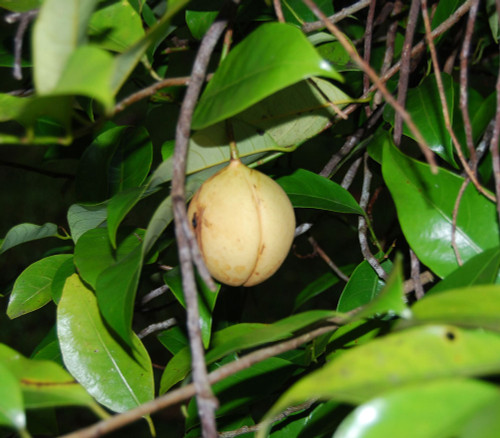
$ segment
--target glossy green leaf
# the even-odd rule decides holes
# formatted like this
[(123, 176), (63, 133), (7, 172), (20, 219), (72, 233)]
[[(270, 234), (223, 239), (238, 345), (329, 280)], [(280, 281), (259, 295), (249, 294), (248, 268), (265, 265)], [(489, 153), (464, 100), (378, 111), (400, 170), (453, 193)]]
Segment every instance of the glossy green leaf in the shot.
[[(386, 146), (384, 150), (382, 170), (384, 179), (390, 191), (396, 206), (399, 221), (406, 239), (420, 260), (439, 276), (444, 277), (459, 267), (451, 244), (452, 224), (454, 204), (464, 179), (444, 169), (439, 169), (439, 174), (433, 175), (428, 165), (405, 156), (394, 147)], [(485, 249), (499, 246), (499, 230), (496, 214), (495, 205), (478, 193), (471, 183), (463, 194), (457, 219), (456, 244), (464, 262)]]
[[(198, 294), (198, 304), (200, 316), (200, 324), (202, 339), (205, 348), (209, 347), (212, 330), (212, 315), (217, 297), (220, 290), (220, 286), (219, 284), (216, 291), (212, 291), (200, 280), (198, 283), (199, 287)], [(186, 309), (186, 306), (182, 284), (182, 280), (180, 268), (176, 267), (164, 275), (164, 281), (169, 287), (171, 291), (182, 306)]]
[(354, 314), (352, 320), (366, 319), (377, 315), (386, 314), (391, 316), (396, 315), (406, 318), (410, 317), (411, 313), (406, 304), (406, 300), (404, 292), (403, 281), (402, 262), (402, 258), (397, 256), (391, 272), (383, 289), (367, 304), (364, 307)]
[(395, 390), (374, 399), (358, 407), (348, 415), (334, 434), (332, 438), (378, 438), (392, 436), (403, 436), (409, 438), (436, 438), (446, 436), (462, 436), (460, 432), (469, 419), (489, 405), (500, 401), (500, 397), (497, 387), (488, 383), (470, 379), (447, 379), (424, 383)]
[(212, 1), (208, 5), (205, 1), (199, 2), (195, 2), (191, 1), (185, 13), (185, 21), (193, 37), (200, 40), (204, 35), (219, 13), (219, 11), (223, 5), (223, 2), (219, 1)]
[(188, 345), (189, 341), (185, 330), (178, 326), (174, 326), (160, 333), (157, 337), (158, 339), (167, 350), (174, 355), (176, 354)]
[[(12, 319), (33, 311), (38, 309), (48, 303), (55, 296), (60, 295), (65, 280), (57, 276), (58, 271), (68, 263), (72, 265), (73, 256), (69, 254), (62, 254), (60, 255), (55, 255), (44, 258), (32, 264), (21, 273), (17, 278), (10, 296), (9, 303), (7, 309), (7, 315)], [(72, 270), (74, 273), (74, 266)]]
[[(337, 311), (342, 312), (347, 312), (369, 303), (378, 295), (383, 288), (385, 283), (376, 273), (366, 260), (358, 265), (352, 273), (339, 299), (337, 306)], [(392, 262), (389, 260), (382, 262), (382, 267), (387, 271), (391, 270)]]
[(114, 264), (108, 267), (98, 275), (96, 285), (96, 292), (99, 308), (105, 320), (111, 327), (129, 346), (133, 347), (135, 340), (135, 336), (132, 331), (131, 327), (136, 293), (142, 266), (142, 245), (138, 244), (136, 247), (133, 237), (130, 241), (135, 248)]
[(412, 307), (413, 320), (408, 321), (410, 324), (414, 323), (418, 324), (427, 323), (441, 323), (476, 328), (481, 328), (489, 330), (500, 331), (500, 285), (482, 285), (449, 290), (433, 295), (427, 296), (423, 299), (416, 302)]
[(57, 328), (60, 345), (66, 367), (79, 382), (97, 401), (115, 412), (124, 412), (154, 398), (153, 375), (150, 357), (139, 339), (133, 334), (131, 350), (125, 349), (109, 332), (100, 315), (95, 296), (80, 280), (75, 274), (67, 280), (61, 301), (58, 307), (57, 320)]
[(13, 227), (8, 231), (4, 239), (0, 239), (0, 254), (15, 246), (28, 242), (50, 237), (58, 237), (57, 229), (57, 225), (50, 223), (46, 223), (43, 225), (39, 225), (24, 223), (25, 224), (20, 224)]
[[(281, 2), (284, 16), (287, 22), (301, 25), (306, 22), (317, 21), (317, 18), (310, 8), (300, 0), (286, 0)], [(316, 6), (327, 16), (333, 15), (334, 12), (333, 5), (329, 0), (320, 0), (315, 2)]]
[[(267, 420), (287, 407), (312, 398), (327, 400), (331, 399), (356, 404), (364, 402), (389, 390), (442, 378), (496, 374), (500, 368), (497, 351), (500, 346), (500, 335), (491, 332), (466, 330), (451, 326), (430, 326), (413, 328), (379, 338), (344, 353), (318, 370), (301, 379), (286, 392), (266, 415)], [(257, 433), (257, 437), (264, 437), (266, 432), (265, 427)]]
[(166, 37), (170, 31), (170, 22), (173, 16), (183, 8), (190, 0), (178, 0), (170, 3), (167, 10), (161, 19), (138, 41), (124, 52), (115, 57), (114, 75), (112, 81), (112, 89), (115, 95), (134, 69), (141, 60), (148, 49), (153, 46)]
[(280, 178), (277, 181), (288, 195), (292, 203), (295, 208), (312, 208), (342, 213), (351, 213), (363, 215), (364, 213), (359, 205), (350, 193), (338, 184), (326, 178), (312, 172), (300, 168), (291, 175)]
[[(214, 333), (212, 339), (211, 348), (206, 355), (206, 362), (211, 363), (231, 353), (286, 338), (290, 337), (293, 333), (319, 321), (338, 316), (338, 312), (324, 311), (310, 311), (288, 317), (273, 324), (240, 323)], [(164, 393), (174, 385), (183, 379), (191, 369), (190, 349), (186, 347), (174, 356), (167, 365), (162, 376), (160, 388), (160, 393)]]
[[(258, 363), (223, 380), (213, 385), (214, 395), (218, 398), (220, 407), (216, 412), (216, 417), (221, 417), (237, 411), (268, 396), (276, 391), (291, 378), (296, 368), (292, 363), (281, 358), (273, 357)], [(192, 400), (188, 408), (188, 417), (185, 427), (189, 429), (199, 424), (196, 403)]]
[(56, 86), (51, 91), (51, 95), (82, 95), (96, 100), (103, 106), (107, 113), (110, 113), (114, 104), (114, 98), (110, 88), (113, 64), (113, 57), (107, 52), (94, 46), (81, 46), (73, 51), (69, 57), (65, 67)]
[(146, 191), (146, 186), (138, 187), (127, 189), (116, 194), (110, 199), (107, 208), (107, 216), (108, 220), (107, 225), (111, 245), (116, 249), (116, 237), (119, 226), (126, 216), (139, 201), (142, 198)]
[(2, 383), (0, 386), (0, 425), (7, 427), (13, 428), (21, 432), (25, 432), (26, 424), (26, 418), (24, 410), (24, 406), (21, 389), (18, 381), (9, 369), (0, 361), (0, 380)]
[(277, 91), (311, 76), (326, 76), (334, 79), (341, 80), (340, 75), (326, 62), (317, 53), (300, 30), (290, 25), (279, 23), (268, 23), (261, 26), (233, 49), (223, 61), (206, 88), (194, 113), (192, 125), (193, 129), (200, 129), (228, 118), (240, 112)]
[[(437, 154), (449, 163), (456, 166), (451, 137), (447, 131), (435, 76), (429, 76), (417, 87), (413, 88), (408, 91), (405, 107), (410, 114), (415, 124), (431, 149)], [(453, 81), (450, 75), (442, 75), (444, 89), (451, 119), (453, 123), (453, 112), (455, 101)], [(392, 107), (387, 106), (384, 115), (387, 120), (394, 124), (394, 111)], [(414, 139), (416, 138), (405, 123), (403, 129), (404, 134)]]
[(491, 248), (471, 258), (426, 292), (426, 296), (452, 289), (468, 286), (494, 284), (498, 276), (500, 268), (500, 248)]
[(107, 210), (106, 212), (107, 204), (105, 201), (104, 203), (94, 204), (74, 204), (69, 207), (67, 217), (73, 241), (76, 243), (83, 234), (89, 230), (101, 226), (106, 220)]
[(75, 246), (75, 264), (81, 277), (90, 285), (95, 289), (99, 275), (109, 267), (119, 261), (142, 244), (143, 230), (138, 229), (132, 231), (129, 229), (124, 231), (120, 237), (120, 243), (116, 251), (113, 249), (109, 240), (108, 231), (104, 228), (96, 228), (88, 231), (80, 238)]
[(41, 0), (0, 0), (0, 7), (15, 12), (24, 12), (29, 10), (38, 8), (41, 4)]
[[(231, 124), (239, 155), (246, 164), (256, 161), (265, 153), (272, 151), (291, 151), (306, 140), (316, 135), (328, 127), (335, 113), (328, 102), (332, 102), (341, 107), (345, 106), (351, 99), (337, 87), (325, 80), (317, 78), (299, 82), (275, 93), (232, 118)], [(194, 133), (190, 140), (186, 171), (189, 174), (228, 162), (230, 158), (230, 150), (226, 123), (222, 122), (210, 126)], [(152, 178), (152, 184), (156, 183), (160, 174), (163, 182), (171, 180), (173, 171), (173, 142), (169, 146), (169, 156), (158, 168)]]
[(331, 287), (339, 282), (339, 278), (331, 272), (327, 272), (313, 281), (309, 284), (299, 293), (295, 299), (294, 306), (294, 311), (295, 311), (308, 301), (329, 289)]
[(37, 409), (50, 407), (67, 406), (85, 406), (90, 408), (102, 415), (96, 404), (90, 396), (60, 364), (45, 360), (36, 360), (28, 359), (4, 344), (0, 344), (0, 363), (7, 367), (16, 378), (21, 388), (23, 396), (24, 404), (26, 409)]
[(34, 27), (32, 39), (32, 46), (34, 65), (34, 80), (37, 93), (46, 94), (54, 90), (62, 76), (67, 64), (73, 53), (78, 47), (86, 42), (86, 32), (89, 19), (98, 1), (92, 0), (83, 2), (79, 0), (45, 0), (39, 12)]
[(153, 158), (153, 150), (151, 141), (146, 130), (142, 127), (125, 131), (120, 143), (118, 145), (110, 163), (109, 176), (109, 184), (111, 193), (116, 193), (120, 191), (140, 186), (145, 180), (149, 173)]
[(145, 35), (142, 25), (141, 17), (129, 2), (116, 2), (104, 6), (96, 11), (92, 16), (89, 23), (89, 35), (92, 42), (105, 49), (121, 53)]

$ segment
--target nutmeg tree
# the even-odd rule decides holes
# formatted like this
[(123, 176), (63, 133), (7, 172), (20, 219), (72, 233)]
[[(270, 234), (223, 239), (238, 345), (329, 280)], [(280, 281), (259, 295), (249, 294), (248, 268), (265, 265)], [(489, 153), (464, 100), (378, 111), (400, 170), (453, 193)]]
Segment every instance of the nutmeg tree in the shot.
[(3, 435), (88, 437), (109, 434), (176, 437), (373, 437), (494, 437), (500, 433), (498, 381), (500, 336), (500, 152), (499, 2), (472, 0), (411, 1), (235, 0), (205, 2), (201, 0), (1, 0), (0, 164), (2, 181), (0, 251), (3, 309), (0, 349), (0, 425)]

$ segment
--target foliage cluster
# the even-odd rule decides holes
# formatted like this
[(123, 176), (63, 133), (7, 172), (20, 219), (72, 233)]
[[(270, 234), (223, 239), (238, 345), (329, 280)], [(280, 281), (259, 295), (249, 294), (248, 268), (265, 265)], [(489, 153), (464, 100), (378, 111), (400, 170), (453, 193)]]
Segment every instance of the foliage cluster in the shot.
[[(494, 1), (456, 0), (396, 2), (315, 2), (342, 33), (334, 36), (302, 0), (242, 0), (231, 14), (228, 27), (211, 60), (208, 81), (194, 111), (186, 171), (188, 196), (230, 159), (230, 142), (235, 140), (242, 161), (273, 176), (289, 195), (300, 223), (292, 252), (274, 278), (250, 289), (218, 285), (215, 293), (199, 280), (200, 326), (210, 381), (220, 405), (216, 413), (219, 436), (232, 437), (251, 432), (276, 438), (369, 437), (496, 437), (500, 432), (500, 396), (496, 378), (500, 373), (500, 264), (499, 209), (500, 186), (498, 77), (498, 14)], [(0, 348), (0, 424), (8, 434), (51, 436), (75, 431), (100, 419), (103, 430), (129, 434), (195, 437), (202, 435), (191, 378), (191, 353), (185, 321), (185, 300), (173, 226), (171, 187), (177, 119), (200, 41), (220, 14), (227, 13), (226, 2), (194, 0), (0, 0), (2, 15), (0, 58), (0, 162), (3, 186), (0, 252), (5, 310)], [(150, 415), (167, 406), (164, 415)], [(83, 429), (73, 436), (91, 436)]]

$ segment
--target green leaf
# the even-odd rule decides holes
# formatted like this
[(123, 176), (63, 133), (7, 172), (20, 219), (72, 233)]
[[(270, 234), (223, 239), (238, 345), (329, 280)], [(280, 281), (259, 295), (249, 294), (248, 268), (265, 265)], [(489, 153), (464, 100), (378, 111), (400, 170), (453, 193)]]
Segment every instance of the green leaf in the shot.
[[(275, 93), (232, 118), (231, 123), (240, 158), (247, 165), (260, 159), (264, 153), (275, 151), (289, 152), (308, 139), (315, 136), (329, 126), (335, 113), (331, 106), (330, 101), (342, 108), (351, 99), (337, 87), (327, 81), (317, 78), (299, 82)], [(231, 157), (226, 122), (221, 122), (198, 131), (191, 136), (187, 161), (186, 173), (191, 174), (215, 166), (227, 163)], [(173, 142), (167, 141), (163, 149), (167, 156), (164, 161), (157, 169), (151, 179), (151, 185), (171, 180), (173, 172)]]
[(107, 210), (106, 212), (107, 204), (105, 201), (104, 203), (94, 204), (72, 204), (68, 210), (67, 217), (73, 241), (76, 243), (83, 234), (89, 230), (101, 226), (106, 220)]
[(317, 53), (300, 30), (290, 25), (279, 23), (268, 23), (261, 26), (233, 49), (220, 65), (201, 97), (193, 116), (192, 129), (200, 129), (228, 118), (240, 112), (277, 91), (311, 76), (326, 76), (334, 79), (341, 80), (341, 76), (326, 62)]
[(25, 430), (26, 426), (26, 419), (22, 394), (22, 392), (18, 381), (11, 371), (0, 361), (0, 380), (2, 383), (0, 386), (0, 425), (16, 429), (26, 436)]
[(412, 315), (406, 304), (406, 300), (404, 292), (402, 266), (402, 258), (398, 255), (385, 285), (379, 294), (378, 294), (365, 306), (359, 311), (355, 313), (351, 321), (369, 318), (376, 315), (385, 314), (392, 316), (397, 315), (406, 318)]
[[(62, 270), (66, 272), (67, 276), (74, 272), (73, 261), (73, 256), (69, 254), (62, 254), (44, 258), (32, 264), (22, 272), (16, 280), (10, 297), (7, 309), (7, 315), (12, 319), (41, 308), (55, 297), (60, 295), (65, 280), (56, 274)], [(65, 267), (69, 264), (69, 269)]]
[[(318, 19), (308, 6), (301, 0), (282, 0), (281, 2), (284, 16), (287, 22), (300, 25), (300, 26), (306, 22), (316, 21)], [(327, 16), (333, 15), (334, 11), (332, 2), (328, 0), (320, 0), (315, 2), (316, 6)]]
[(43, 3), (34, 26), (32, 41), (32, 48), (34, 64), (34, 80), (37, 93), (46, 94), (54, 90), (62, 76), (68, 62), (73, 53), (78, 47), (86, 42), (86, 32), (89, 19), (98, 1), (94, 0), (85, 1), (75, 0), (45, 0)]
[[(231, 353), (239, 351), (290, 337), (294, 331), (300, 330), (310, 325), (326, 319), (340, 316), (337, 312), (317, 310), (302, 313), (280, 320), (273, 324), (243, 323), (234, 325), (214, 333), (212, 339), (211, 348), (206, 355), (207, 365)], [(191, 369), (191, 361), (189, 348), (187, 347), (178, 352), (168, 363), (161, 378), (160, 393), (164, 393), (174, 385), (183, 379)]]
[[(384, 179), (390, 191), (396, 206), (399, 221), (406, 239), (420, 260), (438, 275), (444, 277), (459, 267), (451, 244), (452, 224), (454, 204), (464, 179), (442, 168), (435, 176), (427, 165), (405, 156), (394, 147), (386, 146), (384, 150), (382, 170)], [(486, 249), (499, 245), (499, 232), (495, 205), (478, 193), (471, 183), (463, 193), (457, 218), (456, 243), (462, 259), (466, 261)]]
[(108, 221), (107, 225), (109, 238), (111, 244), (113, 248), (116, 248), (116, 235), (120, 224), (133, 207), (134, 207), (141, 198), (145, 191), (146, 187), (135, 187), (119, 192), (110, 199), (107, 208), (107, 213)]
[(402, 322), (402, 326), (409, 324), (441, 323), (476, 328), (482, 328), (486, 330), (500, 331), (500, 285), (482, 285), (449, 290), (433, 295), (424, 297), (424, 299), (417, 301), (412, 307), (413, 320)]
[(111, 79), (113, 71), (113, 57), (107, 52), (94, 46), (82, 46), (75, 49), (68, 58), (66, 65), (60, 76), (58, 83), (50, 91), (51, 95), (80, 95), (89, 97), (98, 101), (102, 104), (106, 112), (110, 114), (114, 104), (114, 99), (111, 88)]
[[(342, 312), (348, 312), (359, 307), (367, 304), (374, 300), (383, 288), (385, 283), (376, 273), (366, 260), (358, 265), (352, 273), (339, 299), (337, 306), (337, 311)], [(392, 263), (389, 259), (382, 263), (382, 267), (387, 271), (391, 270)]]
[(407, 438), (425, 438), (448, 436), (462, 436), (461, 431), (468, 421), (490, 404), (499, 402), (500, 398), (496, 387), (488, 383), (470, 379), (445, 379), (432, 382), (424, 383), (395, 390), (374, 399), (358, 407), (345, 418), (332, 438), (376, 438), (392, 436), (403, 436)]
[(41, 0), (0, 0), (0, 7), (14, 12), (25, 12), (29, 10), (35, 9), (39, 7), (41, 3)]
[[(198, 283), (199, 287), (198, 294), (198, 302), (200, 317), (201, 332), (203, 343), (205, 348), (209, 347), (212, 329), (212, 315), (217, 297), (220, 290), (220, 286), (219, 284), (216, 291), (211, 291), (201, 279)], [(182, 279), (179, 267), (177, 267), (164, 274), (164, 280), (176, 298), (183, 307), (186, 308), (186, 306), (182, 284)]]
[(153, 375), (151, 360), (140, 340), (133, 334), (132, 339), (132, 350), (127, 350), (118, 342), (113, 337), (106, 327), (100, 315), (95, 296), (86, 288), (77, 275), (74, 275), (67, 280), (57, 314), (57, 331), (65, 365), (72, 374), (98, 402), (116, 412), (123, 412), (138, 406), (154, 398)]
[(95, 289), (98, 277), (104, 270), (118, 262), (142, 244), (143, 230), (138, 229), (131, 232), (129, 228), (126, 233), (122, 233), (119, 246), (117, 250), (113, 249), (109, 240), (108, 231), (104, 228), (96, 228), (88, 231), (80, 238), (75, 246), (75, 264), (81, 277), (86, 282)]
[(309, 284), (299, 293), (295, 299), (294, 304), (294, 311), (295, 311), (308, 301), (327, 290), (331, 287), (339, 282), (339, 278), (331, 272), (327, 272), (313, 281)]
[(8, 231), (4, 239), (0, 240), (0, 254), (15, 246), (32, 241), (50, 237), (60, 237), (56, 230), (58, 229), (57, 225), (50, 223), (46, 223), (42, 226), (26, 223), (20, 224), (13, 227)]
[(201, 39), (209, 28), (219, 13), (219, 11), (223, 5), (222, 1), (213, 0), (208, 4), (202, 0), (197, 2), (191, 1), (185, 13), (185, 21), (193, 37), (197, 39)]
[[(454, 151), (451, 137), (446, 128), (443, 112), (436, 81), (435, 76), (431, 75), (426, 78), (418, 87), (413, 88), (408, 91), (405, 107), (410, 114), (415, 124), (431, 149), (450, 164), (456, 167), (456, 163), (454, 157)], [(443, 84), (451, 120), (453, 121), (454, 98), (454, 89), (452, 77), (447, 75), (442, 75)], [(392, 107), (387, 106), (384, 113), (385, 119), (394, 125), (394, 111)], [(416, 140), (415, 136), (405, 123), (403, 129), (403, 133), (407, 136)]]
[(141, 17), (129, 2), (116, 2), (107, 5), (96, 11), (92, 16), (89, 23), (89, 35), (92, 42), (105, 49), (121, 53), (144, 36)]
[(36, 360), (28, 359), (4, 344), (0, 344), (0, 363), (7, 367), (16, 378), (21, 388), (23, 394), (24, 404), (26, 409), (36, 409), (63, 406), (85, 406), (97, 412), (101, 415), (101, 412), (96, 404), (89, 395), (73, 378), (63, 367), (53, 362), (45, 360)]
[(295, 208), (312, 208), (342, 213), (351, 213), (363, 215), (363, 211), (350, 193), (338, 184), (326, 178), (309, 171), (300, 168), (291, 175), (280, 178), (277, 181), (288, 195), (292, 203)]
[[(364, 402), (389, 390), (402, 387), (411, 384), (415, 385), (437, 379), (462, 376), (476, 376), (497, 373), (500, 369), (497, 351), (500, 346), (500, 336), (491, 332), (466, 330), (451, 326), (431, 326), (413, 328), (388, 335), (347, 351), (318, 370), (301, 379), (286, 392), (266, 415), (266, 421), (285, 408), (312, 398), (329, 399), (357, 404)], [(262, 428), (257, 434), (259, 438), (265, 436), (266, 428)]]
[[(271, 393), (276, 391), (291, 378), (296, 368), (290, 361), (275, 357), (271, 357), (231, 376), (213, 385), (214, 395), (218, 398), (220, 407), (216, 412), (217, 418), (239, 411), (244, 407), (248, 406), (266, 397)], [(199, 419), (197, 413), (197, 406), (194, 400), (189, 403), (186, 427), (189, 429), (199, 424)]]
[(162, 18), (138, 41), (131, 47), (122, 53), (115, 57), (114, 75), (112, 81), (112, 89), (115, 95), (127, 79), (133, 70), (143, 57), (147, 50), (154, 45), (165, 38), (167, 34), (171, 31), (170, 26), (170, 22), (173, 16), (183, 8), (190, 0), (178, 0), (169, 4), (167, 10)]
[(101, 311), (106, 321), (111, 327), (129, 346), (133, 347), (135, 340), (135, 336), (132, 331), (131, 327), (136, 293), (139, 281), (140, 274), (142, 267), (142, 245), (135, 245), (132, 238), (132, 243), (135, 247), (132, 251), (112, 265), (108, 267), (98, 275), (96, 285), (96, 293), (100, 311)]
[(495, 283), (499, 273), (500, 265), (500, 248), (491, 248), (471, 258), (426, 292), (426, 296), (451, 289), (455, 289), (466, 286), (483, 285), (491, 284)]

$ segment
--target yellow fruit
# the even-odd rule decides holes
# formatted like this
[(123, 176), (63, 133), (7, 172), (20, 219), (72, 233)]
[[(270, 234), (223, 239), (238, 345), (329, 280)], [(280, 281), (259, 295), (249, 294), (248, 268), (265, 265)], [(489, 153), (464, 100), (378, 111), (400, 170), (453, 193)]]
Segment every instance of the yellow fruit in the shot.
[(281, 187), (269, 177), (258, 171), (250, 169), (237, 160), (232, 160), (229, 165), (208, 179), (195, 194), (188, 208), (188, 218), (193, 227), (203, 258), (211, 275), (220, 282), (233, 286), (253, 286), (269, 278), (281, 266), (291, 247), (295, 229), (295, 218), (293, 208), (287, 196)]

